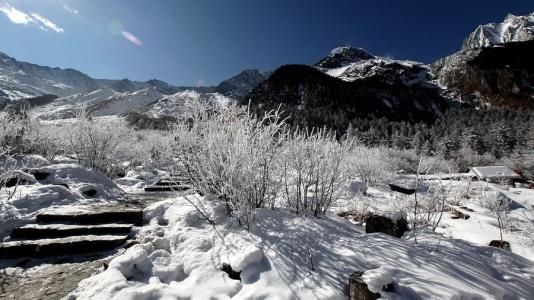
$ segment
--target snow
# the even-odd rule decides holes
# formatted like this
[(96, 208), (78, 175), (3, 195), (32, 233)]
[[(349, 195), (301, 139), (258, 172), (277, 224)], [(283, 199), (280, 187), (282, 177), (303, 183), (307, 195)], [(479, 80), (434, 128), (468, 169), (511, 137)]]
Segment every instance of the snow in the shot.
[(114, 183), (121, 187), (124, 191), (129, 192), (138, 192), (144, 189), (144, 187), (154, 184), (164, 173), (164, 172), (157, 170), (147, 170), (141, 166), (136, 167), (136, 168), (128, 170), (125, 176), (114, 180)]
[(392, 271), (384, 267), (379, 268), (365, 271), (362, 276), (362, 280), (367, 284), (368, 288), (371, 292), (378, 293), (384, 293), (382, 289), (393, 282)]
[(238, 254), (232, 259), (230, 264), (233, 270), (239, 272), (251, 265), (257, 263), (261, 262), (264, 256), (262, 249), (255, 246), (248, 246), (243, 252)]
[(513, 171), (513, 170), (506, 166), (485, 166), (481, 167), (474, 167), (470, 169), (481, 179), (502, 178), (516, 179), (520, 179), (522, 177)]
[[(100, 172), (84, 168), (76, 164), (50, 164), (43, 167), (38, 167), (30, 170), (50, 174), (45, 179), (37, 180), (29, 173), (19, 171), (15, 173), (25, 176), (29, 180), (28, 184), (9, 188), (3, 188), (0, 194), (0, 240), (9, 234), (13, 228), (31, 222), (37, 214), (46, 210), (59, 209), (65, 209), (100, 203), (106, 203), (123, 200), (123, 192), (119, 187)], [(27, 167), (34, 163), (41, 164), (43, 159), (31, 158), (19, 158), (17, 167)], [(97, 194), (93, 197), (86, 196), (83, 192), (89, 189), (95, 189)]]
[[(140, 229), (138, 243), (110, 262), (108, 269), (81, 282), (66, 299), (314, 299), (345, 299), (345, 288), (351, 272), (364, 271), (365, 279), (372, 289), (377, 289), (389, 280), (395, 283), (395, 293), (382, 293), (385, 298), (410, 299), (436, 299), (491, 298), (504, 299), (529, 298), (534, 292), (534, 263), (518, 255), (492, 247), (482, 247), (457, 239), (444, 238), (435, 232), (422, 231), (415, 246), (412, 238), (399, 239), (378, 233), (364, 235), (362, 228), (333, 215), (316, 218), (293, 214), (282, 210), (259, 209), (249, 232), (241, 229), (228, 218), (224, 217), (224, 206), (214, 202), (202, 201), (206, 213), (217, 219), (217, 225), (213, 226), (203, 219), (185, 198), (179, 197), (153, 204), (145, 210), (145, 216), (150, 224)], [(221, 269), (223, 262), (241, 270), (241, 281), (231, 279)]]

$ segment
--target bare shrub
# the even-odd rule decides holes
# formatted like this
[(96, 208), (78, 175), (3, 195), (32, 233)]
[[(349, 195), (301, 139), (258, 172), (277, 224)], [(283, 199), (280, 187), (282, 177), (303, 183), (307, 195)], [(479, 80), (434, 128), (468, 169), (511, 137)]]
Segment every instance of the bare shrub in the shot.
[(362, 181), (366, 187), (376, 184), (385, 174), (387, 167), (388, 167), (386, 162), (387, 152), (382, 148), (370, 148), (360, 145), (356, 145), (350, 153), (349, 166)]
[(207, 195), (215, 196), (226, 203), (228, 214), (236, 218), (241, 225), (248, 227), (250, 222), (254, 217), (255, 209), (266, 205), (275, 201), (278, 189), (276, 169), (274, 161), (277, 157), (277, 149), (283, 141), (286, 133), (284, 123), (277, 110), (266, 114), (262, 117), (258, 117), (250, 113), (245, 107), (230, 107), (212, 111), (200, 107), (193, 110), (193, 117), (174, 126), (172, 132), (175, 139), (173, 153), (177, 161), (176, 167), (184, 170), (196, 189)]
[(479, 199), (479, 204), (483, 207), (489, 209), (491, 213), (495, 216), (497, 220), (497, 224), (499, 228), (501, 242), (503, 239), (503, 233), (507, 231), (510, 227), (510, 224), (508, 216), (509, 206), (511, 200), (500, 192), (487, 190), (485, 189)]
[(534, 221), (530, 219), (525, 215), (522, 215), (521, 218), (517, 218), (512, 221), (511, 222), (511, 228), (522, 237), (523, 243), (528, 246), (534, 246)]
[(114, 130), (112, 124), (95, 124), (90, 117), (85, 106), (81, 106), (75, 110), (76, 119), (69, 136), (69, 152), (74, 154), (79, 164), (85, 167), (98, 170), (102, 172), (111, 178), (115, 177), (124, 157), (117, 149), (120, 141), (119, 133)]
[(349, 176), (347, 171), (348, 155), (351, 147), (350, 142), (340, 143), (335, 139), (335, 135), (325, 130), (315, 131), (295, 131), (284, 144), (284, 148), (281, 154), (283, 158), (282, 167), (284, 196), (288, 207), (298, 213), (303, 210), (311, 210), (315, 216), (325, 213), (331, 206), (342, 195)]

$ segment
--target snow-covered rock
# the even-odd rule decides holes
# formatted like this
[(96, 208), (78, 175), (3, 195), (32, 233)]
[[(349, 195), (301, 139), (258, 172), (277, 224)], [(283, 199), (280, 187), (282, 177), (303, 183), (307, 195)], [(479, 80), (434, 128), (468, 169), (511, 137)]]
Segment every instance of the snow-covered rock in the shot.
[[(123, 200), (123, 191), (114, 183), (103, 174), (95, 170), (90, 170), (75, 164), (54, 164), (43, 167), (28, 169), (24, 173), (20, 170), (16, 171), (20, 176), (25, 176), (26, 184), (2, 189), (0, 195), (0, 240), (6, 236), (14, 227), (29, 222), (39, 213), (45, 210), (63, 208), (67, 206), (106, 203)], [(97, 192), (91, 196), (86, 195), (87, 190), (93, 190)], [(43, 177), (37, 176), (38, 173)]]
[(362, 276), (363, 281), (367, 284), (368, 288), (371, 292), (378, 293), (383, 293), (384, 288), (393, 283), (392, 271), (384, 266), (379, 268), (365, 271)]
[(478, 26), (477, 29), (468, 36), (463, 43), (462, 50), (493, 46), (499, 44), (510, 42), (526, 41), (534, 39), (534, 13), (524, 16), (517, 16), (510, 14), (508, 14), (502, 23), (491, 23)]

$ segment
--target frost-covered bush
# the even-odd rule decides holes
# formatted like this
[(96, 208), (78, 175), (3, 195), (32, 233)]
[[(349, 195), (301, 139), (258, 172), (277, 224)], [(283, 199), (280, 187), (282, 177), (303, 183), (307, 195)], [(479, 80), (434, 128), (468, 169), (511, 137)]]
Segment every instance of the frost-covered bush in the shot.
[(479, 205), (483, 207), (488, 209), (497, 219), (500, 234), (501, 242), (503, 239), (503, 232), (505, 232), (509, 229), (510, 225), (508, 215), (509, 207), (511, 200), (500, 192), (496, 191), (484, 190), (481, 195), (479, 199)]
[(386, 162), (387, 156), (387, 151), (382, 148), (370, 148), (358, 145), (351, 150), (348, 166), (362, 181), (367, 186), (373, 185), (382, 179), (388, 167)]
[[(191, 118), (181, 122), (173, 128), (174, 143), (172, 152), (176, 160), (175, 167), (184, 171), (195, 187), (210, 198), (216, 198), (226, 203), (228, 214), (236, 218), (245, 227), (254, 217), (255, 209), (263, 207), (287, 207), (297, 213), (307, 211), (316, 215), (324, 213), (339, 198), (346, 188), (348, 155), (351, 148), (349, 143), (338, 143), (334, 134), (325, 130), (289, 132), (278, 111), (274, 111), (260, 117), (250, 113), (246, 107), (229, 107), (213, 110), (200, 107), (195, 107)], [(200, 203), (194, 204), (201, 210)]]
[(511, 227), (513, 228), (515, 232), (519, 233), (523, 238), (523, 242), (528, 246), (534, 246), (534, 221), (530, 219), (525, 216), (522, 216), (524, 217), (518, 219), (514, 219), (511, 223)]
[(192, 117), (175, 125), (172, 131), (175, 141), (173, 149), (173, 153), (177, 161), (177, 168), (183, 169), (191, 180), (195, 188), (209, 196), (215, 196), (226, 203), (228, 213), (237, 219), (240, 224), (247, 226), (254, 217), (254, 213), (257, 208), (273, 204), (278, 191), (277, 170), (275, 166), (279, 147), (283, 141), (286, 133), (284, 124), (278, 112), (274, 111), (260, 117), (251, 114), (245, 107), (228, 107), (213, 111), (200, 108), (193, 111)]
[(341, 195), (349, 178), (347, 166), (349, 162), (350, 143), (340, 143), (335, 139), (335, 135), (324, 130), (319, 130), (314, 132), (296, 132), (289, 136), (283, 147), (281, 154), (282, 164), (283, 197), (286, 201), (287, 206), (298, 213), (302, 210), (311, 210), (315, 216), (326, 212), (330, 207)]
[(90, 118), (85, 107), (82, 106), (76, 110), (76, 118), (69, 134), (68, 149), (70, 153), (74, 154), (75, 158), (79, 164), (85, 167), (98, 170), (112, 178), (116, 175), (119, 168), (124, 160), (124, 155), (117, 150), (120, 142), (120, 132), (116, 131), (112, 124), (97, 124)]
[(447, 173), (453, 173), (459, 170), (458, 164), (454, 161), (445, 159), (440, 156), (419, 155), (413, 150), (403, 150), (388, 148), (383, 148), (383, 150), (386, 154), (386, 160), (389, 170), (394, 171), (399, 171), (401, 170), (407, 173), (415, 174), (420, 163), (421, 170), (427, 170), (428, 174)]
[(36, 128), (32, 123), (31, 117), (27, 112), (5, 111), (0, 111), (0, 151), (12, 154), (20, 154), (26, 152), (29, 147), (30, 142), (28, 138), (31, 130)]

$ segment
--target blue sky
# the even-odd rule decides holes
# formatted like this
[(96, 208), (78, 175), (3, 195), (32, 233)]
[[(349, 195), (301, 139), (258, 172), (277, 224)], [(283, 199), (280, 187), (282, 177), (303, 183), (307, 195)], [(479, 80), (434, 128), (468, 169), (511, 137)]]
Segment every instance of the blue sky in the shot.
[(464, 37), (478, 25), (494, 21), (502, 21), (507, 13), (526, 14), (534, 11), (534, 1), (530, 0), (403, 0), (375, 0), (363, 1), (351, 0), (86, 0), (0, 0), (0, 51), (21, 60), (43, 65), (74, 68), (98, 78), (147, 80), (157, 78), (179, 85), (215, 84), (248, 68), (272, 70), (283, 64), (296, 63), (312, 64), (327, 55), (332, 48), (343, 45), (362, 47), (375, 54), (428, 62), (456, 51), (460, 46)]

